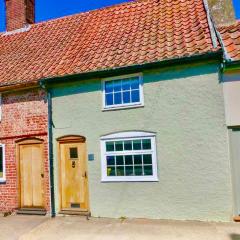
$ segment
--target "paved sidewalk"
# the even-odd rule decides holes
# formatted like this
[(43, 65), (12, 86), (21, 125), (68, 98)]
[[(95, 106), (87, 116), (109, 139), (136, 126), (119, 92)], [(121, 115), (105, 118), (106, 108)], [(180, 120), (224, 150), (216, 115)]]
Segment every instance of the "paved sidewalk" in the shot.
[(52, 219), (44, 217), (12, 216), (5, 218), (0, 218), (0, 239), (9, 240), (15, 239), (24, 240), (150, 240), (213, 240), (240, 240), (240, 223), (215, 223), (188, 221), (169, 221), (163, 220), (127, 219), (122, 221), (114, 219), (92, 218), (89, 221), (82, 217), (59, 217)]
[(0, 217), (0, 240), (15, 240), (19, 239), (19, 237), (30, 231), (46, 221), (50, 219), (49, 218), (40, 216), (20, 216), (16, 216)]

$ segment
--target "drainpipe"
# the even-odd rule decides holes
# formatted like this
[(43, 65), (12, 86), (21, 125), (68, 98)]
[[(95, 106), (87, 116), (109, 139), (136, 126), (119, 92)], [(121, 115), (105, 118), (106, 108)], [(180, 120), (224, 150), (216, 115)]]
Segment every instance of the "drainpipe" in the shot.
[(55, 203), (54, 184), (54, 172), (53, 153), (53, 134), (52, 127), (53, 129), (52, 114), (52, 94), (50, 89), (49, 88), (47, 92), (48, 104), (48, 126), (49, 152), (49, 158), (50, 176), (50, 186), (51, 204), (51, 216), (54, 217), (56, 216), (55, 207)]
[(49, 159), (50, 177), (50, 185), (51, 211), (51, 217), (55, 217), (56, 216), (55, 207), (55, 203), (54, 184), (54, 172), (53, 153), (53, 139), (52, 132), (53, 134), (52, 127), (53, 129), (52, 114), (52, 96), (51, 89), (46, 89), (46, 86), (40, 82), (40, 84), (41, 88), (45, 90), (47, 93), (48, 114), (48, 153)]

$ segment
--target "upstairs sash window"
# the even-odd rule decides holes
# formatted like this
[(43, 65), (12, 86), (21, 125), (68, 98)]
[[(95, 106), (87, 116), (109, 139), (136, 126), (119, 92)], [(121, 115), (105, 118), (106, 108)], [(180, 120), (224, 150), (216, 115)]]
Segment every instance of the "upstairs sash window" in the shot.
[(143, 95), (142, 76), (138, 75), (132, 75), (130, 76), (122, 77), (106, 79), (103, 82), (103, 105), (104, 109), (119, 108), (134, 107), (139, 106), (143, 106)]

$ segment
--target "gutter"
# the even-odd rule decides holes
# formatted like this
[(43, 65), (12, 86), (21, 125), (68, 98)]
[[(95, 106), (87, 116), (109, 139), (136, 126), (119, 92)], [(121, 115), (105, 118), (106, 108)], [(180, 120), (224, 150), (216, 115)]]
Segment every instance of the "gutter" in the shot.
[(221, 49), (215, 52), (207, 52), (207, 53), (190, 56), (176, 58), (165, 60), (158, 61), (149, 63), (145, 63), (133, 65), (122, 67), (118, 67), (109, 69), (99, 70), (68, 75), (66, 75), (55, 77), (50, 77), (41, 79), (39, 83), (42, 86), (48, 87), (49, 85), (58, 83), (62, 83), (68, 80), (71, 81), (77, 81), (82, 79), (99, 78), (109, 77), (118, 75), (135, 73), (139, 71), (148, 70), (149, 70), (160, 67), (178, 64), (189, 63), (193, 63), (193, 61), (206, 60), (222, 60), (222, 51)]
[(240, 60), (235, 60), (237, 61), (225, 61), (223, 64), (223, 68), (222, 66), (223, 72), (227, 70), (240, 70)]

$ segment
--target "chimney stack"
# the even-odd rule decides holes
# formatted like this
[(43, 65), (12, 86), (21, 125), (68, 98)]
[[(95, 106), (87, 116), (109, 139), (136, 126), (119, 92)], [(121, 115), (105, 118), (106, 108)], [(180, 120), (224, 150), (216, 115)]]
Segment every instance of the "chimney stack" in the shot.
[(225, 25), (233, 23), (236, 21), (236, 18), (233, 4), (232, 0), (208, 0), (208, 3), (211, 14), (216, 25)]
[(24, 27), (28, 24), (33, 24), (35, 21), (35, 0), (5, 0), (6, 14), (6, 27), (7, 31), (11, 31), (23, 28)]

